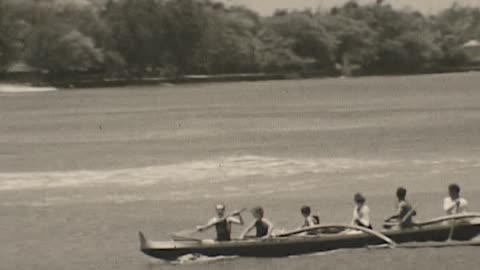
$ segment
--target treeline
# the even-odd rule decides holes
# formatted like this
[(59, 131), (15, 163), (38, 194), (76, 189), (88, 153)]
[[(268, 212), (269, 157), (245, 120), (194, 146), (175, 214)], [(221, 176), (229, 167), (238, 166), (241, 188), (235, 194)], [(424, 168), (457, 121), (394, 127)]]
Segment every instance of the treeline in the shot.
[(113, 77), (176, 76), (187, 74), (321, 72), (329, 74), (341, 72), (346, 73), (379, 74), (414, 73), (463, 65), (466, 59), (460, 48), (465, 41), (480, 37), (480, 9), (455, 5), (435, 16), (427, 16), (413, 10), (398, 10), (380, 0), (373, 4), (360, 5), (353, 1), (327, 11), (319, 10), (290, 11), (278, 10), (273, 16), (263, 17), (245, 7), (227, 6), (210, 0), (75, 0), (0, 0), (0, 70), (5, 70), (11, 63), (24, 62), (33, 67), (51, 74), (82, 73), (93, 73)]

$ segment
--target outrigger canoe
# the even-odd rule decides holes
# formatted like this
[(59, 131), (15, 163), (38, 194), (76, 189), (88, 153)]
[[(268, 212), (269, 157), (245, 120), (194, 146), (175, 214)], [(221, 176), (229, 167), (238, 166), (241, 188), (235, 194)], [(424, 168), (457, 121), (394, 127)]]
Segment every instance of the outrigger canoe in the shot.
[(449, 243), (453, 246), (460, 243), (480, 245), (480, 242), (469, 242), (480, 234), (480, 213), (462, 214), (444, 217), (421, 223), (417, 223), (414, 227), (406, 229), (396, 229), (379, 232), (357, 226), (345, 225), (320, 225), (277, 235), (267, 239), (256, 239), (234, 240), (226, 242), (219, 242), (210, 240), (160, 241), (152, 241), (145, 238), (144, 234), (140, 232), (140, 249), (145, 254), (163, 260), (175, 260), (183, 255), (196, 254), (207, 256), (231, 256), (254, 257), (281, 257), (321, 252), (342, 249), (348, 249), (361, 248), (369, 246), (378, 246), (388, 244), (391, 248), (403, 243), (426, 242), (440, 242)]

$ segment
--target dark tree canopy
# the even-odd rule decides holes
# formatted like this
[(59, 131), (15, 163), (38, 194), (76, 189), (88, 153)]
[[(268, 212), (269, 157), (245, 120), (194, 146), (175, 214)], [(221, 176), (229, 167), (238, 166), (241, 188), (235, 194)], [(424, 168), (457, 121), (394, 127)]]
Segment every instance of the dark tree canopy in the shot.
[(426, 16), (416, 11), (395, 9), (386, 1), (378, 1), (365, 5), (350, 1), (327, 12), (307, 10), (299, 11), (279, 10), (271, 16), (263, 17), (246, 7), (232, 6), (209, 0), (28, 0), (0, 0), (0, 72), (13, 62), (24, 62), (35, 68), (54, 74), (78, 72), (93, 72), (102, 76), (132, 77), (159, 76), (180, 76), (186, 74), (203, 74), (275, 72), (279, 73), (321, 71), (333, 74), (340, 71), (348, 75), (353, 72), (362, 74), (415, 73), (462, 65), (468, 60), (460, 47), (471, 39), (480, 39), (480, 9), (455, 5), (434, 16)]

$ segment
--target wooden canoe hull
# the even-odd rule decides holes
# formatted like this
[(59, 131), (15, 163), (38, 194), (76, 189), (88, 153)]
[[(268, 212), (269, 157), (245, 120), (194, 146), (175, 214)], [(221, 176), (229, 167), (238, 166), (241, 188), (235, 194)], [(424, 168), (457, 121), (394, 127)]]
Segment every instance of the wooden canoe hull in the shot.
[[(295, 236), (282, 238), (237, 240), (226, 242), (154, 242), (146, 240), (141, 234), (141, 251), (147, 255), (164, 260), (174, 260), (181, 256), (188, 254), (200, 254), (206, 256), (231, 256), (254, 257), (281, 257), (328, 251), (339, 249), (350, 249), (376, 245), (381, 245), (385, 243), (380, 239), (368, 234), (360, 233), (354, 234), (323, 234), (316, 236)], [(453, 234), (451, 231), (453, 227), (449, 224), (434, 225), (420, 228), (387, 231), (383, 233), (397, 243), (424, 242), (439, 242), (448, 241), (451, 235), (451, 240), (460, 241), (467, 241), (472, 239), (480, 234), (480, 224), (463, 223), (459, 223), (454, 226)]]

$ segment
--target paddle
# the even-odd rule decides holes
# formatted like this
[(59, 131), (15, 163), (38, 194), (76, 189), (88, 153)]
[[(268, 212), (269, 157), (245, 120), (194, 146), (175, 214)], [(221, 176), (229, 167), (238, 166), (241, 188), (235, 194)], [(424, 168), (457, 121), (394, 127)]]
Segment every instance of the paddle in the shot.
[[(191, 229), (178, 232), (171, 235), (171, 239), (175, 241), (203, 241), (200, 239), (189, 236), (191, 235), (198, 232), (203, 231), (206, 227), (201, 230), (197, 228), (195, 229)], [(238, 215), (243, 212), (248, 208), (242, 208), (242, 209), (234, 211), (220, 219), (216, 220), (216, 221), (207, 225), (207, 228), (209, 227), (215, 226), (216, 224), (220, 223), (233, 216), (234, 216)]]
[[(456, 223), (456, 219), (453, 219), (451, 225), (449, 235), (447, 241), (448, 242), (450, 242), (452, 239)], [(457, 200), (455, 207), (455, 213), (457, 214), (459, 209), (459, 205), (460, 206), (458, 201)]]
[(412, 217), (412, 214), (413, 216), (415, 212), (416, 214), (416, 210), (417, 206), (415, 205), (414, 205), (405, 216), (401, 219), (400, 224), (404, 224), (408, 218)]

